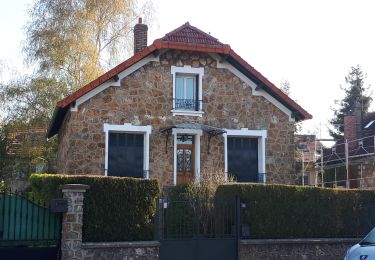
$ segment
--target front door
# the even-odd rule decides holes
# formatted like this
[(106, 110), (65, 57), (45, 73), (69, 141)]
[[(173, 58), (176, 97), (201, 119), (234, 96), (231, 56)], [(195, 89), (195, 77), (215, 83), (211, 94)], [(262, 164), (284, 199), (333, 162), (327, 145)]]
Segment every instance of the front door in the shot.
[(178, 135), (177, 138), (177, 184), (183, 184), (191, 182), (194, 180), (194, 136), (190, 135)]

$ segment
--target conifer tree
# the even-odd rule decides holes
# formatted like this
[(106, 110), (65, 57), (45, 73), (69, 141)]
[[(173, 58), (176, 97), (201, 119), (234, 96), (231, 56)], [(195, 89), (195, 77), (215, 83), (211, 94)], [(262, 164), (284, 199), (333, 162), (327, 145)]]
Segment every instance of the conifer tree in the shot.
[(337, 140), (343, 140), (344, 126), (344, 116), (353, 112), (357, 102), (361, 105), (362, 115), (366, 114), (372, 101), (369, 91), (369, 86), (365, 86), (365, 82), (366, 76), (359, 65), (355, 67), (351, 67), (351, 68), (348, 74), (345, 78), (345, 82), (349, 86), (340, 88), (345, 92), (345, 97), (340, 101), (335, 100), (335, 103), (339, 103), (339, 107), (333, 110), (334, 114), (333, 118), (329, 121), (332, 126), (333, 127), (329, 130), (332, 137)]

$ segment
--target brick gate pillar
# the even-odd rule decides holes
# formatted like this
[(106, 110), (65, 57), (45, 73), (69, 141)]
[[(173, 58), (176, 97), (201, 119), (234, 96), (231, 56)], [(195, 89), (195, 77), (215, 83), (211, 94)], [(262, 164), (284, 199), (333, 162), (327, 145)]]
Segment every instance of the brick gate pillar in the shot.
[(67, 199), (68, 203), (68, 211), (63, 214), (62, 224), (61, 243), (61, 252), (62, 260), (69, 259), (73, 259), (75, 260), (82, 259), (81, 244), (82, 246), (82, 236), (83, 214), (83, 208), (84, 194), (89, 187), (88, 185), (76, 184), (67, 184), (62, 186), (63, 198)]

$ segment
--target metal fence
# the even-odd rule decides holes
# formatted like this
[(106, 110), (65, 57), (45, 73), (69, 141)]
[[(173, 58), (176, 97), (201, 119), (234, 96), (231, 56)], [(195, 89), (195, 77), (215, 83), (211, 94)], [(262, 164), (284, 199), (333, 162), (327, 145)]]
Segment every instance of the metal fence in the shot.
[(45, 204), (34, 199), (24, 195), (7, 192), (0, 193), (0, 246), (24, 246), (47, 245), (58, 245), (60, 240), (61, 228), (61, 214), (53, 213), (47, 208)]
[(193, 200), (195, 199), (169, 201), (166, 199), (160, 199), (158, 204), (159, 208), (157, 217), (159, 225), (155, 225), (160, 229), (156, 233), (160, 235), (156, 238), (161, 242), (160, 251), (160, 260), (178, 259), (180, 260), (203, 259), (228, 260), (237, 259), (238, 231), (239, 230), (238, 221), (239, 214), (238, 210), (238, 202), (234, 200), (230, 201), (226, 201), (211, 199)]
[(198, 238), (196, 237), (213, 238), (235, 237), (236, 233), (236, 216), (235, 201), (204, 200), (200, 201), (189, 200), (177, 201), (169, 201), (165, 199), (161, 199), (159, 202), (161, 209), (159, 209), (160, 214), (161, 228), (159, 231), (160, 236), (165, 239)]

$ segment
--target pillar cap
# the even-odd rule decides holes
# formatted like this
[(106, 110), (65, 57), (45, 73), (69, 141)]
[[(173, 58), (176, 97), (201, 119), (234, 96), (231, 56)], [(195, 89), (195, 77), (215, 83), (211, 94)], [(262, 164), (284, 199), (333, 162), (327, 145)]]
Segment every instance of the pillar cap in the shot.
[(90, 186), (89, 185), (81, 184), (63, 184), (65, 185), (60, 185), (60, 189), (64, 190), (62, 191), (66, 190), (79, 191), (83, 191), (83, 192), (90, 188)]

